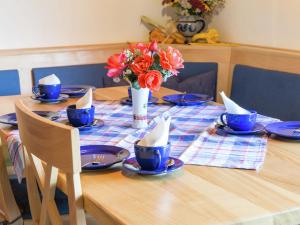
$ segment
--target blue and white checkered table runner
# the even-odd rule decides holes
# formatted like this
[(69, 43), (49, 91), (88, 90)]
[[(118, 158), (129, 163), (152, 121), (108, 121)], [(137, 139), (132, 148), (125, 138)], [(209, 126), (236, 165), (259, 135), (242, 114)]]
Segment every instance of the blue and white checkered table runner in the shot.
[[(148, 128), (138, 130), (131, 127), (132, 121), (132, 106), (122, 105), (117, 101), (95, 101), (95, 118), (100, 119), (104, 121), (104, 126), (96, 129), (92, 129), (88, 131), (80, 132), (80, 138), (81, 146), (86, 145), (116, 145), (128, 149), (133, 157), (133, 143), (137, 140), (141, 138), (154, 127), (162, 116), (172, 116), (169, 140), (171, 144), (171, 156), (180, 158), (187, 164), (201, 165), (232, 168), (254, 169), (258, 170), (262, 166), (266, 151), (267, 138), (263, 136), (248, 135), (246, 136), (220, 135), (216, 134), (213, 127), (214, 123), (225, 110), (223, 106), (208, 105), (184, 107), (180, 106), (160, 105), (152, 105), (148, 106), (148, 116), (149, 124)], [(9, 151), (17, 176), (21, 178), (24, 165), (22, 158), (19, 136), (17, 129), (8, 136)], [(258, 122), (265, 124), (278, 120), (262, 116), (258, 116)], [(67, 122), (66, 112), (62, 110), (61, 115), (60, 122)]]

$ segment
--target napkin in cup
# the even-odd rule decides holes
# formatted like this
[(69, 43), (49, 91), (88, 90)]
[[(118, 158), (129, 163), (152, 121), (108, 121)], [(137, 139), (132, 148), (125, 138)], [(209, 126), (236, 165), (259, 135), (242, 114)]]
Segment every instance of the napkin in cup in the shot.
[(39, 80), (39, 84), (46, 85), (54, 85), (59, 84), (61, 83), (59, 78), (54, 74), (50, 74), (52, 75), (49, 75)]
[(223, 91), (220, 94), (223, 100), (226, 110), (227, 113), (234, 114), (249, 114), (251, 113), (247, 110), (241, 107), (229, 98), (226, 95)]
[(168, 144), (169, 130), (171, 119), (171, 117), (167, 117), (167, 118), (162, 117), (152, 131), (145, 135), (144, 138), (139, 141), (138, 145), (147, 147), (151, 147), (164, 146)]
[(83, 97), (79, 99), (76, 103), (76, 109), (87, 109), (91, 108), (93, 99), (93, 96), (92, 89), (90, 88)]

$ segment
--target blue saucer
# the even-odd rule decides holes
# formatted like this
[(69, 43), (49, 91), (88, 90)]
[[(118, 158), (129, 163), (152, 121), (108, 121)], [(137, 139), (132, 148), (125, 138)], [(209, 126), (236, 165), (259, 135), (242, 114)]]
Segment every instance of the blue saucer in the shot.
[(180, 106), (187, 106), (200, 105), (202, 104), (214, 100), (212, 99), (214, 98), (204, 94), (194, 94), (190, 93), (192, 94), (177, 94), (164, 96), (162, 99), (167, 102)]
[(76, 127), (80, 130), (78, 131), (86, 131), (90, 130), (94, 128), (98, 128), (104, 126), (104, 121), (100, 119), (95, 119), (93, 123), (90, 125), (83, 126), (81, 127)]
[(93, 90), (97, 89), (96, 88), (92, 86), (84, 85), (62, 85), (61, 90), (61, 94), (65, 94), (67, 95), (71, 98), (78, 98), (84, 96), (87, 91), (91, 88)]
[(263, 132), (265, 128), (262, 124), (258, 123), (256, 123), (253, 129), (248, 131), (238, 131), (234, 130), (227, 126), (219, 126), (218, 129), (226, 133), (234, 135), (248, 135), (261, 133)]
[(137, 162), (135, 157), (127, 159), (123, 162), (123, 167), (129, 170), (138, 174), (145, 175), (165, 175), (178, 170), (184, 165), (184, 162), (179, 159), (171, 157), (169, 157), (169, 163), (168, 167), (164, 170), (156, 170), (150, 171), (146, 170), (142, 170)]
[[(80, 132), (88, 131), (95, 128), (99, 128), (103, 126), (104, 126), (104, 121), (100, 119), (95, 119), (93, 123), (89, 125), (79, 127), (75, 127), (78, 128)], [(72, 126), (68, 120), (69, 119), (65, 119), (67, 120), (59, 121), (67, 125)]]
[[(17, 126), (17, 120), (16, 113), (11, 113), (9, 114), (8, 114), (0, 116), (0, 123), (7, 124), (15, 126)], [(44, 117), (53, 121), (58, 119), (60, 117), (59, 113), (55, 112), (47, 111), (32, 111), (38, 115)]]
[(89, 145), (85, 146), (81, 146), (80, 148), (81, 156), (81, 163), (82, 169), (87, 170), (91, 170), (107, 168), (126, 159), (130, 154), (128, 150), (119, 147), (106, 145)]
[(60, 94), (60, 96), (56, 99), (47, 99), (40, 97), (35, 96), (31, 96), (32, 99), (39, 101), (42, 103), (45, 103), (54, 104), (66, 101), (69, 97), (68, 95)]
[[(123, 98), (121, 100), (121, 104), (126, 105), (132, 105), (132, 100), (128, 97)], [(158, 102), (158, 98), (155, 97), (151, 97), (148, 101), (148, 105), (155, 104)]]
[(300, 132), (296, 131), (296, 130), (300, 128), (300, 121), (289, 121), (285, 122), (279, 122), (268, 124), (265, 129), (268, 133), (277, 135), (284, 138), (294, 140), (300, 140)]

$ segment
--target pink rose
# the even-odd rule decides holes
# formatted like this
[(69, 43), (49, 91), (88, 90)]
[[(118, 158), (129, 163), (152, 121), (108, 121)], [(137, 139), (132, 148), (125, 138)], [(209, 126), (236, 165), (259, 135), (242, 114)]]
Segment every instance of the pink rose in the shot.
[(126, 64), (126, 55), (122, 53), (120, 54), (115, 54), (109, 57), (107, 62), (107, 66), (105, 68), (109, 69), (108, 70), (107, 75), (110, 77), (116, 77), (121, 75), (124, 69), (127, 65)]
[(159, 53), (160, 59), (160, 63), (163, 69), (170, 71), (175, 75), (179, 74), (178, 73), (177, 69), (179, 69), (184, 68), (182, 54), (178, 51), (180, 50), (175, 49), (170, 46), (169, 46), (166, 51), (161, 50)]

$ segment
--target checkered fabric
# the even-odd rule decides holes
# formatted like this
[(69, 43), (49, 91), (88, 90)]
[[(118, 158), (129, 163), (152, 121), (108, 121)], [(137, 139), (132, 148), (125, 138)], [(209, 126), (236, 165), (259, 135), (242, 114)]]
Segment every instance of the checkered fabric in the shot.
[[(257, 169), (262, 165), (266, 149), (267, 138), (258, 136), (242, 136), (225, 135), (221, 136), (211, 132), (208, 128), (212, 126), (224, 110), (224, 106), (217, 106), (209, 105), (182, 107), (183, 106), (173, 106), (161, 104), (148, 106), (148, 114), (149, 126), (145, 129), (138, 130), (131, 127), (132, 121), (132, 110), (131, 106), (123, 105), (116, 101), (95, 101), (95, 118), (100, 119), (104, 121), (104, 126), (86, 131), (80, 132), (80, 140), (81, 146), (86, 145), (113, 145), (125, 148), (129, 150), (132, 157), (134, 153), (133, 144), (135, 141), (140, 139), (148, 132), (155, 127), (160, 118), (170, 116), (172, 117), (170, 131), (169, 141), (171, 144), (171, 156), (180, 158), (187, 164), (214, 166), (233, 168)], [(22, 158), (22, 154), (18, 131), (12, 131), (9, 136), (10, 146), (10, 154), (17, 176), (21, 178), (24, 165)], [(61, 116), (58, 122), (67, 123), (67, 118), (66, 111), (61, 111)], [(259, 116), (259, 122), (267, 123), (275, 121), (270, 118)]]
[[(189, 164), (211, 166), (228, 168), (251, 169), (260, 170), (263, 164), (267, 148), (267, 135), (260, 136), (256, 135), (230, 135), (216, 128), (216, 123), (212, 123), (205, 131), (201, 133), (195, 141), (180, 155), (180, 159), (184, 161), (186, 165)], [(279, 120), (259, 115), (258, 114), (257, 122), (265, 126), (269, 123), (276, 122)]]

